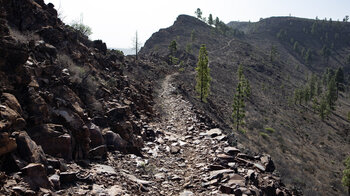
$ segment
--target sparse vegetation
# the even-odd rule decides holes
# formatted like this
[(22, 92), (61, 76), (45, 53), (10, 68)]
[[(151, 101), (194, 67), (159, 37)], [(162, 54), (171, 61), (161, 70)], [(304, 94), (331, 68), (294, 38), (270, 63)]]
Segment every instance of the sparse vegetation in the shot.
[(274, 129), (270, 127), (266, 127), (265, 130), (271, 133), (275, 133), (276, 132), (275, 129)]
[(83, 15), (81, 15), (79, 19), (72, 21), (70, 25), (72, 27), (83, 34), (84, 35), (88, 37), (92, 34), (92, 29), (87, 25), (83, 23)]
[(267, 133), (263, 132), (259, 132), (260, 136), (267, 140), (269, 139), (269, 135)]
[(206, 48), (206, 47), (203, 43), (199, 51), (198, 61), (196, 69), (196, 92), (199, 94), (201, 102), (206, 101), (207, 96), (208, 97), (210, 89), (210, 79), (211, 81), (210, 74), (210, 69), (208, 66), (208, 54)]
[(243, 73), (243, 69), (242, 65), (240, 65), (237, 72), (238, 74), (238, 82), (234, 96), (233, 105), (232, 104), (233, 110), (232, 117), (233, 121), (236, 126), (236, 130), (238, 131), (240, 125), (244, 124), (245, 110), (244, 111), (245, 105), (245, 100), (250, 96), (251, 92), (249, 81), (246, 79)]

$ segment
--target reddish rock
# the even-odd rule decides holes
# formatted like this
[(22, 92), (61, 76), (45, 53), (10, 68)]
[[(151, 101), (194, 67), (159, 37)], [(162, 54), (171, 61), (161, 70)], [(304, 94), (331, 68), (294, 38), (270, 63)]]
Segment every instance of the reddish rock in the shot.
[(20, 158), (29, 163), (42, 163), (46, 165), (47, 163), (46, 157), (44, 152), (41, 147), (36, 144), (29, 136), (26, 132), (22, 131), (16, 135), (17, 151), (20, 157)]
[(51, 189), (52, 187), (52, 185), (47, 177), (44, 165), (37, 163), (31, 163), (25, 167), (21, 169), (22, 173), (26, 176), (24, 178), (26, 182), (30, 184), (31, 188), (34, 190), (36, 190), (41, 187)]
[(16, 150), (17, 146), (16, 141), (14, 138), (9, 138), (9, 137), (8, 133), (0, 133), (0, 156), (1, 156), (5, 154), (13, 151)]
[(73, 159), (72, 158), (72, 142), (71, 137), (68, 133), (68, 132), (62, 125), (52, 124), (45, 124), (32, 128), (29, 133), (32, 139), (39, 145), (41, 145), (45, 153), (49, 154), (53, 156), (60, 157), (69, 160)]

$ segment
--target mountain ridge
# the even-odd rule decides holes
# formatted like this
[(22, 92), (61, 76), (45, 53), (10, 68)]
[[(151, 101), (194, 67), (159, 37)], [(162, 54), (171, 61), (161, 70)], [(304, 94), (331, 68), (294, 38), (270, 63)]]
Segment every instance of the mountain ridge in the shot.
[[(319, 116), (312, 111), (310, 103), (303, 106), (289, 104), (289, 100), (294, 98), (293, 91), (306, 83), (311, 73), (316, 74), (320, 79), (328, 67), (336, 70), (339, 66), (344, 68), (345, 76), (348, 75), (349, 66), (345, 60), (350, 53), (348, 38), (348, 33), (349, 24), (342, 22), (318, 21), (310, 19), (284, 18), (265, 19), (257, 23), (255, 31), (251, 30), (242, 37), (223, 35), (213, 27), (207, 26), (184, 28), (187, 24), (183, 25), (179, 22), (175, 22), (173, 26), (155, 33), (151, 42), (146, 42), (142, 54), (155, 54), (165, 57), (169, 55), (167, 47), (173, 39), (177, 42), (178, 50), (177, 57), (185, 63), (181, 66), (184, 71), (177, 77), (177, 84), (179, 89), (193, 104), (225, 128), (228, 133), (232, 132), (231, 111), (231, 103), (236, 79), (235, 74), (239, 64), (243, 64), (246, 76), (252, 86), (253, 97), (247, 102), (247, 134), (235, 133), (239, 144), (244, 146), (255, 152), (266, 151), (274, 158), (286, 184), (302, 188), (305, 195), (315, 195), (324, 194), (328, 195), (341, 194), (345, 195), (345, 191), (340, 183), (343, 159), (349, 154), (349, 122), (345, 119), (349, 110), (348, 92), (341, 94), (335, 111), (325, 121), (321, 121)], [(206, 44), (209, 55), (212, 79), (210, 96), (207, 104), (203, 104), (198, 101), (194, 88), (194, 68), (196, 64), (196, 59), (182, 58), (191, 55), (195, 57), (201, 44)], [(333, 50), (327, 62), (320, 52), (325, 45)], [(310, 64), (306, 63), (303, 52), (311, 48), (313, 60)], [(276, 133), (268, 133), (268, 139), (264, 139), (260, 134), (266, 132), (265, 128), (275, 128)], [(273, 45), (277, 50), (276, 60), (270, 61), (270, 52)], [(190, 40), (192, 31), (196, 32), (197, 40)], [(189, 53), (186, 49), (187, 44), (191, 44), (193, 51)], [(188, 21), (194, 20), (194, 17), (187, 16)], [(298, 47), (294, 50), (296, 40)], [(312, 33), (314, 22), (316, 27)], [(186, 21), (183, 17), (181, 21)]]

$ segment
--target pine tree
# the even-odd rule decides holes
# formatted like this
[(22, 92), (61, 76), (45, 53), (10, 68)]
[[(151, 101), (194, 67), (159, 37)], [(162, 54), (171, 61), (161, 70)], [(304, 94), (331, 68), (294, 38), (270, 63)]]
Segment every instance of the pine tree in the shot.
[(327, 98), (325, 97), (324, 96), (320, 102), (318, 109), (319, 114), (322, 120), (324, 120), (324, 118), (328, 115), (329, 111), (327, 107)]
[(211, 80), (210, 75), (210, 70), (208, 66), (208, 55), (207, 53), (205, 44), (202, 44), (200, 50), (199, 49), (199, 54), (197, 66), (195, 70), (196, 70), (196, 90), (200, 97), (201, 102), (206, 101), (207, 96), (209, 95), (210, 81)]
[(168, 46), (170, 54), (170, 55), (174, 56), (177, 50), (177, 44), (175, 40), (171, 41), (171, 42), (169, 46)]
[(318, 111), (317, 110), (319, 105), (318, 101), (316, 97), (315, 96), (312, 100), (312, 107), (314, 112)]
[(277, 50), (275, 46), (273, 45), (272, 44), (270, 51), (270, 62), (273, 62), (277, 54)]
[(338, 91), (344, 91), (344, 87), (343, 85), (345, 81), (344, 78), (344, 73), (342, 67), (339, 67), (336, 72), (335, 75), (336, 84), (337, 88), (337, 93), (338, 95)]
[(195, 13), (198, 19), (202, 19), (202, 12), (200, 8), (196, 8), (198, 9), (195, 11)]
[(209, 14), (208, 21), (208, 23), (211, 27), (214, 23), (213, 19), (212, 14)]
[(233, 110), (232, 117), (237, 131), (239, 130), (239, 126), (243, 124), (244, 122), (243, 120), (245, 116), (245, 109), (244, 111), (245, 105), (245, 99), (249, 97), (251, 94), (251, 90), (250, 86), (249, 81), (245, 79), (245, 77), (243, 73), (243, 67), (240, 65), (238, 69), (238, 83), (236, 89), (236, 93), (234, 94), (233, 105)]
[(327, 87), (328, 87), (327, 94), (326, 93), (327, 104), (330, 110), (335, 110), (335, 101), (336, 103), (338, 96), (337, 98), (337, 93), (335, 77), (332, 77)]
[(307, 65), (308, 64), (310, 63), (312, 58), (312, 54), (310, 49), (308, 49), (306, 53), (304, 58)]
[(220, 20), (217, 16), (214, 23), (214, 24), (217, 29), (220, 24)]

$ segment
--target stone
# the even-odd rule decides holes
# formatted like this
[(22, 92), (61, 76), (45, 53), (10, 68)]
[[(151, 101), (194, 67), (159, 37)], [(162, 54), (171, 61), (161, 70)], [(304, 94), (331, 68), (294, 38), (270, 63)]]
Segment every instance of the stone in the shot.
[(222, 178), (223, 176), (223, 174), (234, 173), (234, 171), (230, 169), (221, 169), (223, 170), (219, 170), (211, 171), (209, 174), (208, 180), (210, 180), (218, 178)]
[(74, 182), (77, 181), (77, 173), (75, 172), (61, 172), (60, 175), (60, 184), (69, 184)]
[(56, 190), (59, 190), (60, 188), (60, 176), (56, 174), (55, 174), (49, 177), (50, 182), (53, 184), (53, 185)]
[(45, 165), (47, 165), (47, 160), (44, 152), (41, 147), (36, 144), (29, 136), (26, 132), (22, 131), (15, 135), (16, 139), (17, 147), (17, 151), (21, 158), (27, 162), (30, 163), (42, 163)]
[(245, 182), (246, 182), (245, 178), (237, 174), (229, 174), (229, 181), (226, 183), (231, 186), (235, 185), (239, 185), (241, 187), (245, 186)]
[(109, 166), (110, 165), (97, 164), (93, 166), (92, 169), (93, 170), (98, 174), (102, 174), (117, 175), (117, 174), (113, 167)]
[(0, 133), (0, 156), (4, 155), (5, 154), (9, 153), (15, 150), (16, 150), (17, 146), (16, 140), (13, 138), (9, 138), (9, 137), (8, 133), (4, 132), (6, 133)]
[(97, 147), (98, 146), (104, 145), (105, 143), (103, 136), (99, 127), (93, 123), (90, 123), (86, 126), (88, 126), (90, 133), (90, 147), (93, 148)]
[(163, 173), (157, 173), (154, 175), (155, 179), (160, 180), (166, 179), (165, 178), (165, 174)]
[(226, 147), (225, 149), (224, 147), (224, 152), (227, 154), (229, 154), (233, 156), (238, 155), (236, 154), (240, 153), (240, 150), (234, 147)]
[(254, 167), (258, 169), (263, 172), (265, 172), (265, 170), (266, 170), (264, 166), (259, 163), (254, 163)]
[(160, 144), (164, 144), (165, 143), (163, 139), (160, 137), (157, 139), (157, 142)]
[(21, 186), (15, 186), (11, 188), (13, 189), (12, 190), (18, 193), (23, 194), (25, 193), (27, 189), (25, 187)]
[(133, 175), (124, 173), (123, 172), (124, 176), (125, 176), (130, 180), (139, 184), (143, 185), (147, 186), (145, 185), (149, 185), (154, 182), (150, 181), (148, 181), (139, 179)]
[(21, 169), (22, 173), (25, 175), (24, 180), (30, 185), (33, 190), (37, 190), (39, 188), (46, 188), (51, 189), (52, 187), (52, 185), (49, 180), (46, 174), (45, 168), (43, 164), (37, 163), (30, 163), (25, 167)]
[(23, 119), (19, 113), (9, 107), (5, 105), (0, 104), (0, 114), (1, 118), (0, 125), (0, 131), (11, 130), (18, 130), (22, 129), (25, 125), (26, 124), (24, 119)]
[(72, 158), (72, 139), (68, 132), (62, 125), (52, 124), (43, 124), (32, 128), (29, 132), (29, 133), (32, 139), (39, 145), (43, 148), (44, 152), (50, 155), (57, 157), (63, 158), (67, 160), (71, 160)]
[(264, 165), (266, 173), (267, 172), (273, 172), (275, 169), (274, 163), (273, 162), (270, 156), (271, 155), (265, 155), (267, 154), (263, 155), (260, 159), (262, 164)]
[(194, 193), (193, 192), (188, 190), (186, 190), (182, 191), (179, 195), (180, 196), (194, 196)]
[(215, 137), (221, 135), (222, 135), (222, 130), (218, 128), (213, 128), (215, 129), (210, 129), (210, 130), (206, 132), (206, 136), (207, 135), (211, 137)]
[(113, 196), (125, 195), (126, 191), (119, 185), (116, 185), (109, 187), (106, 191), (108, 195)]
[(221, 141), (227, 140), (227, 136), (225, 135), (220, 135), (213, 138), (216, 140)]
[(213, 186), (217, 186), (218, 184), (218, 179), (213, 179), (207, 182), (203, 183), (202, 184), (203, 187)]
[(222, 193), (229, 194), (233, 194), (234, 190), (235, 189), (227, 185), (223, 184), (219, 186), (221, 187), (219, 189)]
[(105, 141), (106, 141), (106, 145), (110, 148), (118, 150), (123, 152), (126, 151), (127, 143), (120, 135), (111, 131), (107, 131), (104, 135)]
[(180, 148), (177, 146), (171, 146), (170, 151), (171, 154), (176, 154), (180, 153)]
[(8, 106), (10, 108), (15, 111), (19, 114), (22, 114), (23, 112), (20, 104), (15, 96), (9, 93), (2, 93), (1, 98), (1, 103)]
[(106, 158), (107, 154), (107, 147), (106, 145), (102, 145), (100, 146), (99, 146), (95, 148), (90, 150), (89, 153), (89, 157), (91, 158), (98, 159), (102, 159)]
[(218, 154), (217, 157), (219, 159), (226, 162), (232, 162), (236, 159), (234, 157), (226, 154)]

